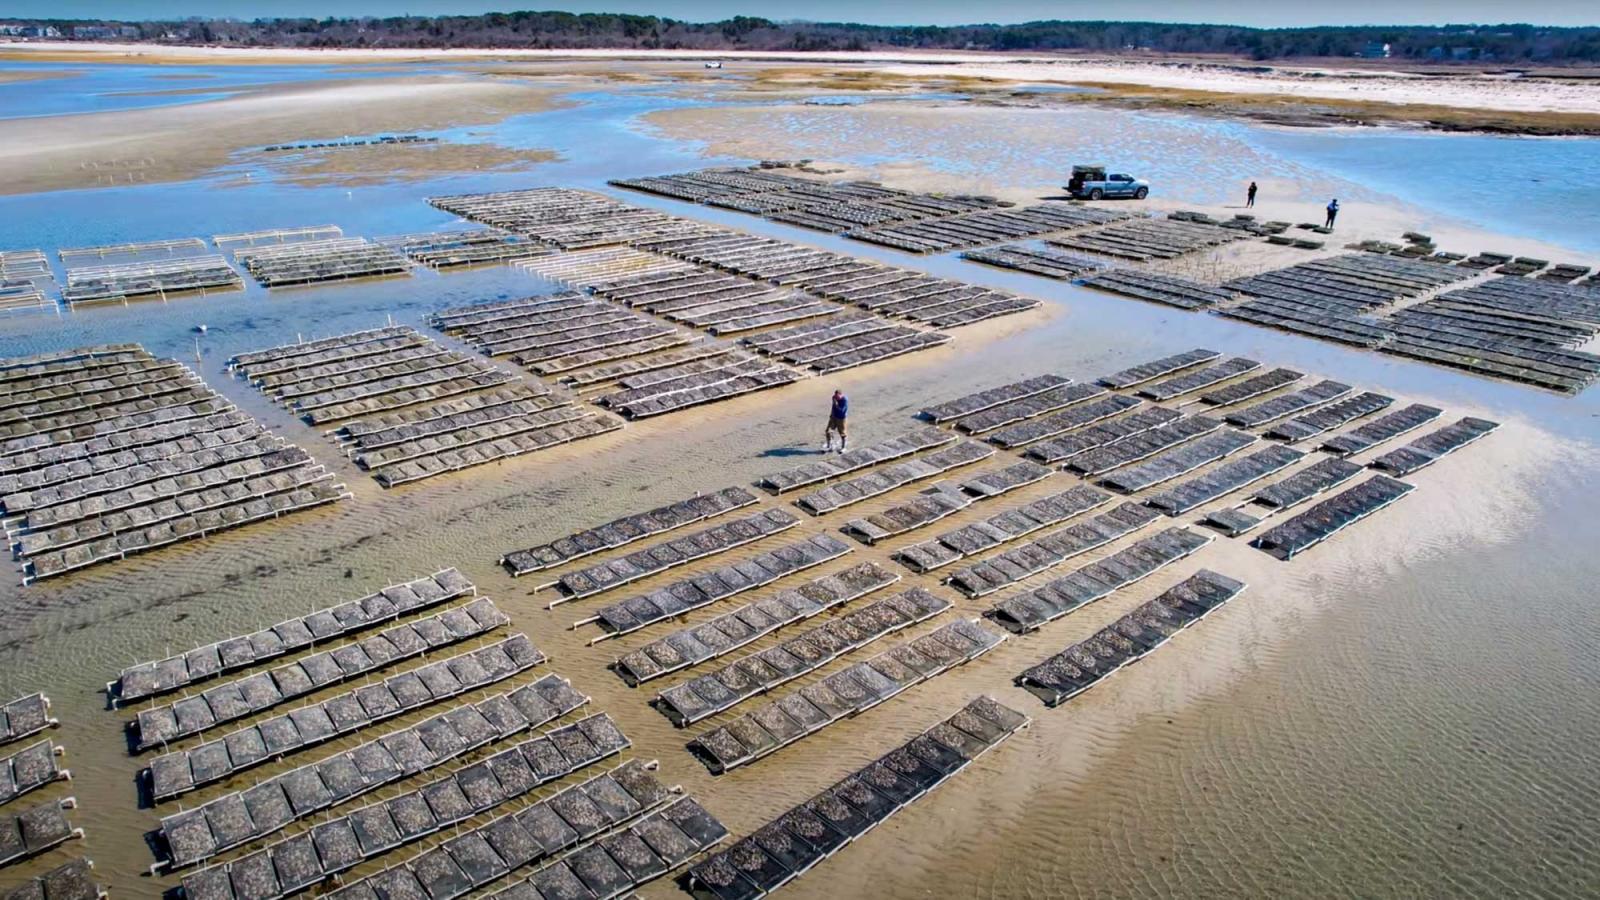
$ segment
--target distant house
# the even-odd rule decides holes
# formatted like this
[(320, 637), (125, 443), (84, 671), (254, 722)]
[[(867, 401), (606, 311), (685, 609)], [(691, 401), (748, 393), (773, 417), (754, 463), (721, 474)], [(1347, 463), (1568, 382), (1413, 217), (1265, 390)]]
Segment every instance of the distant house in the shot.
[(1387, 43), (1377, 42), (1368, 42), (1359, 54), (1362, 58), (1373, 59), (1386, 59), (1391, 57), (1391, 45)]
[(105, 25), (80, 25), (73, 28), (73, 37), (81, 40), (85, 39), (94, 40), (113, 39), (138, 36), (138, 30), (132, 26), (124, 25), (109, 26)]
[(21, 24), (6, 24), (0, 26), (0, 35), (36, 38), (49, 38), (60, 37), (60, 31), (53, 26), (45, 26)]

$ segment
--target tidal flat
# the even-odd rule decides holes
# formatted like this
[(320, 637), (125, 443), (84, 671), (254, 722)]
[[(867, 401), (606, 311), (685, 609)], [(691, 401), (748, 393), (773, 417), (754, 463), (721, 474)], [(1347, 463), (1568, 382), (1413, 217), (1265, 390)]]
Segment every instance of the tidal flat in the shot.
[[(428, 326), (439, 309), (555, 292), (564, 286), (506, 265), (268, 291), (245, 277), (243, 290), (0, 314), (0, 358), (129, 341), (186, 364), (224, 398), (326, 466), (354, 497), (324, 508), (27, 585), (0, 578), (0, 700), (45, 691), (72, 776), (10, 806), (75, 795), (86, 837), (5, 870), (7, 885), (85, 855), (112, 896), (157, 897), (184, 873), (154, 874), (147, 835), (166, 816), (370, 739), (349, 735), (152, 807), (140, 802), (139, 775), (152, 754), (129, 754), (125, 722), (172, 696), (108, 711), (105, 686), (123, 667), (266, 626), (454, 565), (551, 659), (511, 684), (558, 672), (614, 719), (633, 748), (740, 837), (985, 693), (1033, 718), (1030, 727), (784, 890), (793, 897), (1318, 896), (1590, 896), (1600, 879), (1595, 646), (1600, 392), (1568, 396), (980, 265), (948, 252), (918, 256), (722, 209), (618, 190), (608, 180), (807, 157), (823, 179), (870, 178), (904, 190), (989, 194), (1025, 205), (1058, 195), (1072, 163), (1104, 162), (1152, 179), (1152, 199), (1125, 209), (1240, 213), (1245, 183), (1259, 182), (1258, 217), (1306, 222), (1334, 195), (1346, 207), (1324, 252), (1232, 244), (1163, 267), (1175, 275), (1224, 277), (1336, 254), (1345, 242), (1425, 231), (1446, 251), (1497, 251), (1593, 266), (1600, 262), (1600, 213), (1583, 190), (1532, 190), (1511, 199), (1486, 182), (1509, 165), (1594, 185), (1600, 158), (1592, 139), (1520, 138), (1389, 129), (1288, 129), (1206, 115), (1068, 104), (1028, 108), (981, 104), (959, 83), (787, 85), (793, 96), (752, 89), (765, 62), (731, 61), (714, 75), (682, 62), (430, 59), (333, 65), (291, 58), (236, 66), (206, 57), (181, 61), (196, 93), (173, 93), (170, 64), (15, 60), (0, 74), (18, 117), (0, 129), (0, 250), (43, 249), (59, 280), (61, 248), (330, 224), (366, 238), (465, 227), (426, 198), (551, 185), (585, 189), (650, 210), (1039, 299), (1038, 309), (961, 328), (941, 347), (649, 420), (601, 436), (385, 491), (326, 435), (228, 371), (231, 356), (276, 345), (400, 323), (467, 353), (471, 347)], [(907, 501), (924, 482), (815, 518), (760, 490), (760, 507), (799, 515), (795, 531), (554, 609), (542, 578), (511, 578), (498, 558), (597, 524), (819, 459), (830, 392), (849, 394), (852, 448), (910, 432), (925, 406), (1049, 371), (1080, 380), (1200, 346), (1442, 409), (1502, 423), (1496, 432), (1412, 476), (1413, 494), (1288, 563), (1220, 535), (1201, 553), (749, 766), (715, 777), (683, 748), (702, 728), (676, 729), (647, 700), (706, 666), (631, 689), (607, 666), (628, 650), (813, 576), (869, 560), (954, 603), (953, 612), (823, 668), (802, 686), (957, 617), (978, 618), (996, 598), (970, 599), (893, 558), (905, 546), (1078, 484), (1067, 471), (876, 546), (840, 536), (844, 523)], [(1239, 598), (1117, 678), (1053, 710), (1012, 682), (1017, 672), (1085, 638), (1203, 567), (1249, 583)], [(615, 641), (571, 625), (604, 605), (816, 533), (844, 538), (854, 551), (834, 563)], [(439, 137), (438, 150), (337, 149), (280, 158), (263, 147), (393, 132)], [(490, 747), (352, 802), (386, 799), (486, 756)], [(1130, 545), (1129, 537), (1018, 583), (1029, 589)], [(351, 882), (438, 844), (442, 834), (350, 870)], [(1018, 457), (1003, 454), (939, 478), (954, 483)], [(809, 624), (783, 628), (748, 647), (768, 649)], [(420, 721), (432, 708), (366, 730), (387, 732)], [(328, 813), (294, 824), (270, 840), (309, 829)], [(640, 895), (678, 896), (665, 878)]]

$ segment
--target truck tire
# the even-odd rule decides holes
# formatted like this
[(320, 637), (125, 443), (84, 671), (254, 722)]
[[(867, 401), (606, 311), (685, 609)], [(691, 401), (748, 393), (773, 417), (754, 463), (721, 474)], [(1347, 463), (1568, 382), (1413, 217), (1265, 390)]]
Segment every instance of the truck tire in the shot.
[(1098, 201), (1103, 199), (1104, 193), (1102, 189), (1096, 188), (1089, 191), (1089, 199), (1092, 201)]
[(1140, 187), (1135, 191), (1134, 196), (1135, 199), (1142, 200), (1148, 196), (1148, 189), (1144, 187)]

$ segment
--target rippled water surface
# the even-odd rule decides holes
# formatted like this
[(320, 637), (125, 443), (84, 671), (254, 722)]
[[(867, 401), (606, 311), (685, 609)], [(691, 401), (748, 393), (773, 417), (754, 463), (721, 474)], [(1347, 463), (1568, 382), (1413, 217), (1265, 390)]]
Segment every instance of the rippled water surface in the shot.
[[(1571, 399), (937, 257), (913, 258), (729, 213), (630, 195), (645, 205), (1026, 292), (1046, 300), (1043, 311), (962, 330), (947, 348), (629, 427), (601, 438), (385, 493), (323, 437), (225, 372), (225, 359), (239, 351), (395, 321), (417, 324), (441, 307), (552, 288), (504, 268), (268, 293), (260, 290), (0, 320), (0, 356), (111, 341), (134, 341), (191, 363), (209, 384), (332, 467), (356, 494), (354, 501), (29, 587), (0, 583), (0, 695), (43, 689), (55, 700), (87, 843), (3, 873), (8, 882), (86, 852), (115, 896), (154, 896), (177, 880), (141, 874), (152, 858), (142, 839), (159, 815), (137, 806), (120, 714), (105, 711), (104, 684), (123, 665), (252, 629), (450, 564), (460, 567), (623, 729), (636, 748), (741, 834), (944, 716), (970, 695), (987, 692), (1035, 717), (1034, 726), (785, 891), (791, 897), (1593, 896), (1600, 887), (1600, 706), (1600, 616), (1596, 616), (1600, 409), (1596, 391)], [(604, 667), (642, 639), (587, 646), (594, 629), (567, 630), (604, 599), (558, 607), (494, 565), (502, 552), (793, 464), (818, 442), (825, 396), (836, 385), (851, 393), (853, 439), (863, 443), (905, 432), (923, 404), (1046, 370), (1083, 378), (1200, 344), (1505, 422), (1502, 432), (1414, 476), (1416, 495), (1287, 565), (1227, 539), (1190, 560), (750, 768), (714, 780), (681, 749), (685, 738)], [(0, 197), (0, 247), (55, 247), (334, 222), (353, 234), (390, 234), (450, 224), (423, 196), (539, 184), (600, 185), (605, 178), (680, 170), (703, 163), (700, 143), (668, 141), (638, 120), (647, 111), (707, 101), (625, 89), (570, 97), (572, 106), (488, 127), (497, 143), (558, 149), (561, 159), (531, 170), (355, 188), (299, 188), (228, 172), (186, 184)], [(1402, 177), (1384, 163), (1456, 138), (1400, 139), (1319, 132), (1287, 136), (1215, 121), (1161, 117), (1155, 137), (1131, 117), (1105, 152), (1158, 168), (1202, 196), (1237, 164), (1224, 157), (1189, 166), (1163, 143), (1199, 133), (1235, 146), (1428, 206), (1442, 189)], [(1249, 581), (1247, 593), (1146, 661), (1055, 711), (1010, 683), (1016, 671), (1078, 640), (1204, 565)], [(1054, 166), (1084, 153), (1067, 131), (1049, 157), (997, 134), (906, 142), (906, 134), (848, 132), (854, 107), (811, 107), (787, 125), (885, 157), (927, 151), (943, 165)], [(1507, 228), (1558, 233), (1545, 219), (1589, 215), (1572, 198), (1539, 195), (1506, 216)], [(1467, 186), (1493, 149), (1448, 159), (1465, 216), (1493, 205)], [(1527, 141), (1529, 159), (1562, 159), (1594, 144)], [(978, 505), (947, 522), (953, 528), (1016, 504)], [(1019, 499), (1066, 489), (1057, 475)], [(988, 602), (960, 601), (961, 615), (977, 616)], [(860, 549), (853, 558), (886, 560), (883, 549)], [(234, 790), (282, 765), (234, 779)], [(673, 896), (671, 884), (654, 884), (647, 896)]]

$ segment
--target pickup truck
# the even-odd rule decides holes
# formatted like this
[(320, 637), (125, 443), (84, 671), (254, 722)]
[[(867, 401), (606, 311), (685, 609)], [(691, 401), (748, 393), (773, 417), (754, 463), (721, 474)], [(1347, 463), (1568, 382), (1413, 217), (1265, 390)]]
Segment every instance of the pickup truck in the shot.
[(1149, 192), (1149, 183), (1125, 174), (1106, 174), (1102, 167), (1075, 167), (1072, 178), (1066, 189), (1074, 199), (1100, 200), (1110, 198), (1122, 198), (1145, 199)]

